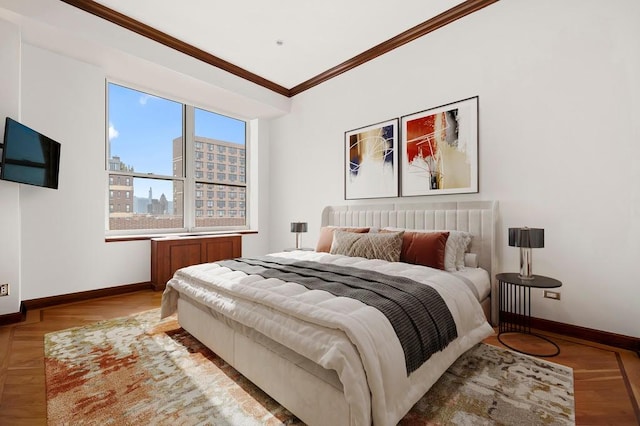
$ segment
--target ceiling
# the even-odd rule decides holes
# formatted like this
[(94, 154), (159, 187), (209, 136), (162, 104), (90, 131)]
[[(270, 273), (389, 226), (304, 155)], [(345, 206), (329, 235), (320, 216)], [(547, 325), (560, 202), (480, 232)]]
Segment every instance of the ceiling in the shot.
[[(385, 0), (326, 0), (322, 2), (307, 0), (172, 0), (61, 0), (67, 3), (140, 33), (184, 52), (195, 50), (200, 59), (278, 92), (290, 96), (349, 69), (483, 7), (497, 0), (402, 0), (396, 3)], [(421, 25), (423, 32), (416, 32), (415, 27)], [(437, 17), (449, 14), (447, 21)], [(426, 30), (425, 23), (436, 22)]]

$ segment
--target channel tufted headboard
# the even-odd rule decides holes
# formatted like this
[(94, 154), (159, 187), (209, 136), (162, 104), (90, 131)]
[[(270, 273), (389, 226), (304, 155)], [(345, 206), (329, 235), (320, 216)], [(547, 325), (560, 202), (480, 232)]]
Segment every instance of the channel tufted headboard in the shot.
[(498, 291), (495, 276), (497, 272), (496, 245), (495, 243), (498, 201), (465, 201), (457, 202), (417, 203), (413, 204), (397, 203), (369, 205), (328, 206), (324, 208), (322, 215), (322, 226), (346, 226), (391, 227), (421, 230), (458, 230), (470, 232), (473, 236), (469, 252), (476, 253), (479, 266), (489, 272), (492, 284), (491, 311), (491, 322), (497, 325), (497, 315)]

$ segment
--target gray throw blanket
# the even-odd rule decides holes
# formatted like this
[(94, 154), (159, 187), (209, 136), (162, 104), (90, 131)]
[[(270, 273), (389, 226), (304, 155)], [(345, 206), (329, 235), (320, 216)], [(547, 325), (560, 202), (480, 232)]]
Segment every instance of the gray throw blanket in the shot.
[(457, 337), (457, 328), (451, 313), (439, 293), (431, 287), (404, 277), (391, 276), (368, 270), (309, 261), (300, 261), (270, 256), (254, 258), (242, 258), (216, 262), (221, 266), (266, 278), (275, 278), (286, 281), (299, 283), (309, 289), (323, 290), (337, 296), (354, 298), (381, 311), (389, 320), (397, 335), (405, 354), (407, 374), (413, 372), (435, 353), (443, 349)]

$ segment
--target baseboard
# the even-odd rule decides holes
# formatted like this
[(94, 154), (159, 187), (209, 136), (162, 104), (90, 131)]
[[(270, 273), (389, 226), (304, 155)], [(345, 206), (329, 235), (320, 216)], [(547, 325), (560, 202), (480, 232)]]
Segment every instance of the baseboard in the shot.
[(27, 310), (32, 309), (38, 309), (63, 304), (84, 301), (97, 298), (118, 295), (142, 290), (153, 289), (153, 287), (150, 282), (141, 282), (143, 283), (138, 283), (99, 289), (61, 295), (35, 299), (27, 300), (23, 302)]
[[(530, 321), (531, 328), (543, 331), (554, 333), (616, 347), (632, 351), (640, 354), (640, 338), (633, 337), (579, 326), (538, 318), (532, 317)], [(510, 322), (522, 323), (524, 320), (521, 315), (505, 312), (501, 312), (503, 318)]]
[(117, 295), (154, 288), (150, 282), (138, 283), (99, 289), (80, 292), (61, 295), (21, 301), (20, 312), (2, 315), (0, 315), (0, 325), (6, 325), (20, 322), (24, 320), (26, 316), (26, 312), (31, 309), (39, 309), (67, 303), (79, 302), (97, 298)]
[(20, 308), (20, 312), (0, 315), (0, 326), (16, 323), (23, 321), (26, 317), (26, 308), (22, 302)]
[(537, 318), (531, 318), (531, 327), (542, 331), (546, 331), (582, 339), (620, 348), (640, 353), (640, 338), (633, 337), (589, 328)]

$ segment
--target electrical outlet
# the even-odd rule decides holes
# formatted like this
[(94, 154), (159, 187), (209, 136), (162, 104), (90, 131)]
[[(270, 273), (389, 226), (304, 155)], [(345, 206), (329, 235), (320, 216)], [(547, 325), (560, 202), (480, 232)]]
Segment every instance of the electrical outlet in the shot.
[(3, 296), (8, 296), (9, 294), (9, 284), (7, 283), (0, 285), (0, 297)]
[(560, 300), (561, 299), (560, 292), (545, 290), (544, 293), (544, 297), (556, 300)]

